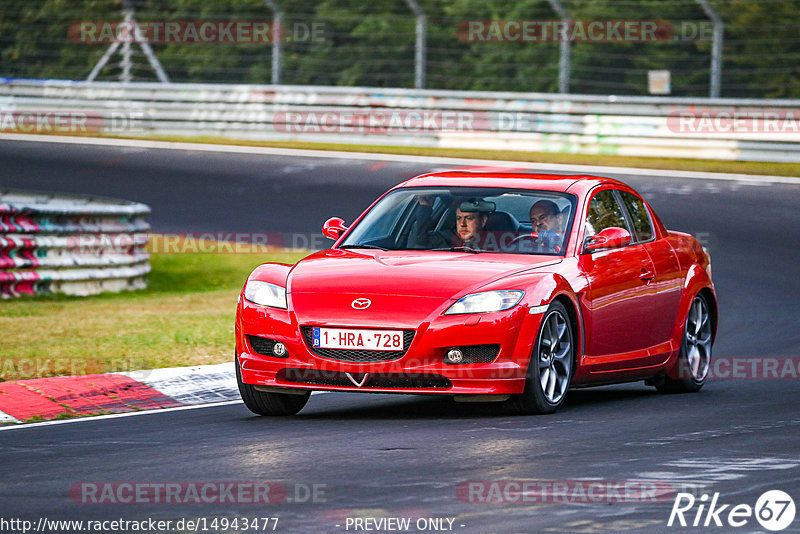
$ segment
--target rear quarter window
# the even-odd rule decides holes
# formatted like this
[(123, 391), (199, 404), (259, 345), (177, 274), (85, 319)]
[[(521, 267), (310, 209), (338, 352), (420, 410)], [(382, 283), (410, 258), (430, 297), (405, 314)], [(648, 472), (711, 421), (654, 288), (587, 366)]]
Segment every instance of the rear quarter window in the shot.
[(640, 198), (625, 191), (620, 191), (623, 202), (632, 220), (636, 235), (637, 242), (642, 242), (651, 240), (654, 235), (652, 224), (646, 207), (644, 203)]

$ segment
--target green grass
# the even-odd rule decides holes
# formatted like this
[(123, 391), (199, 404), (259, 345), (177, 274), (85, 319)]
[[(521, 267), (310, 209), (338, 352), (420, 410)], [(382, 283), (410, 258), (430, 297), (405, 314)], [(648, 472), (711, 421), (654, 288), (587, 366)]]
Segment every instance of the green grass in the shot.
[[(248, 274), (257, 266), (264, 262), (294, 263), (309, 253), (307, 252), (275, 252), (266, 254), (212, 254), (200, 253), (178, 254), (152, 254), (151, 259), (152, 272), (147, 293), (152, 294), (164, 293), (171, 294), (181, 294), (222, 290), (240, 290)], [(145, 292), (132, 292), (127, 296), (137, 296)], [(124, 297), (126, 294), (117, 294)]]
[(52, 296), (28, 297), (0, 303), (0, 380), (28, 379), (49, 376), (121, 371), (165, 367), (221, 363), (231, 360), (234, 343), (233, 335), (236, 299), (246, 277), (255, 266), (265, 262), (294, 263), (308, 253), (302, 252), (277, 252), (265, 254), (155, 254), (151, 256), (152, 270), (148, 289), (114, 294), (110, 293), (89, 297)]

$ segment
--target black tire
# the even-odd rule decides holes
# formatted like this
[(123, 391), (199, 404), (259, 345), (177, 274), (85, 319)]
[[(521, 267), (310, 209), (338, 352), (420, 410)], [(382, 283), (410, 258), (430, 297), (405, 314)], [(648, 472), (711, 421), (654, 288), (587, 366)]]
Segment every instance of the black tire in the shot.
[(710, 366), (711, 352), (713, 341), (713, 318), (707, 301), (702, 294), (698, 294), (693, 301), (687, 318), (677, 364), (678, 378), (671, 378), (667, 376), (657, 378), (654, 382), (656, 389), (662, 393), (689, 393), (699, 391), (705, 383)]
[[(530, 361), (523, 393), (514, 395), (505, 403), (505, 408), (513, 414), (547, 414), (555, 412), (564, 404), (575, 365), (575, 346), (570, 318), (566, 309), (560, 302), (554, 301), (549, 307), (545, 314), (536, 339)], [(547, 381), (547, 386), (543, 386), (542, 381)], [(552, 339), (556, 340), (553, 347)]]
[(297, 414), (306, 404), (310, 396), (311, 392), (309, 391), (303, 394), (287, 394), (259, 391), (254, 386), (243, 383), (241, 373), (239, 361), (238, 357), (235, 357), (236, 376), (239, 391), (244, 403), (249, 410), (258, 415), (267, 416), (285, 416)]

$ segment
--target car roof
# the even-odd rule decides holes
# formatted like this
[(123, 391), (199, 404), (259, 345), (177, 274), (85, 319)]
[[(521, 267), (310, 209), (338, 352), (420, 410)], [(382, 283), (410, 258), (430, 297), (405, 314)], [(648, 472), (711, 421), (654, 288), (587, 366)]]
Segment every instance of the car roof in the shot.
[(459, 186), (512, 188), (517, 189), (532, 189), (563, 192), (569, 191), (578, 194), (584, 193), (597, 185), (606, 184), (611, 184), (627, 188), (624, 183), (611, 178), (589, 175), (566, 175), (544, 174), (525, 172), (506, 172), (457, 170), (424, 174), (407, 180), (397, 185), (396, 188), (413, 187), (426, 187), (441, 186), (450, 187)]

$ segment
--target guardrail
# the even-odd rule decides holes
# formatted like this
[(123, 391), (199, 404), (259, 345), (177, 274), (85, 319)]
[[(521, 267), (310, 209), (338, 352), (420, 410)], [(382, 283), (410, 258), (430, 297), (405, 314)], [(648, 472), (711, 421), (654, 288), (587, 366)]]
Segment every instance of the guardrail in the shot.
[(39, 294), (61, 293), (73, 295), (86, 295), (109, 291), (140, 289), (146, 287), (146, 274), (150, 271), (149, 254), (145, 248), (149, 240), (149, 224), (143, 219), (151, 210), (144, 204), (92, 197), (31, 192), (15, 190), (0, 190), (0, 297), (5, 298)]
[(481, 92), (306, 86), (79, 82), (56, 80), (24, 80), (0, 79), (0, 132), (207, 136), (274, 141), (297, 141), (533, 151), (640, 156), (800, 162), (800, 100), (750, 100), (574, 95), (502, 92)]

